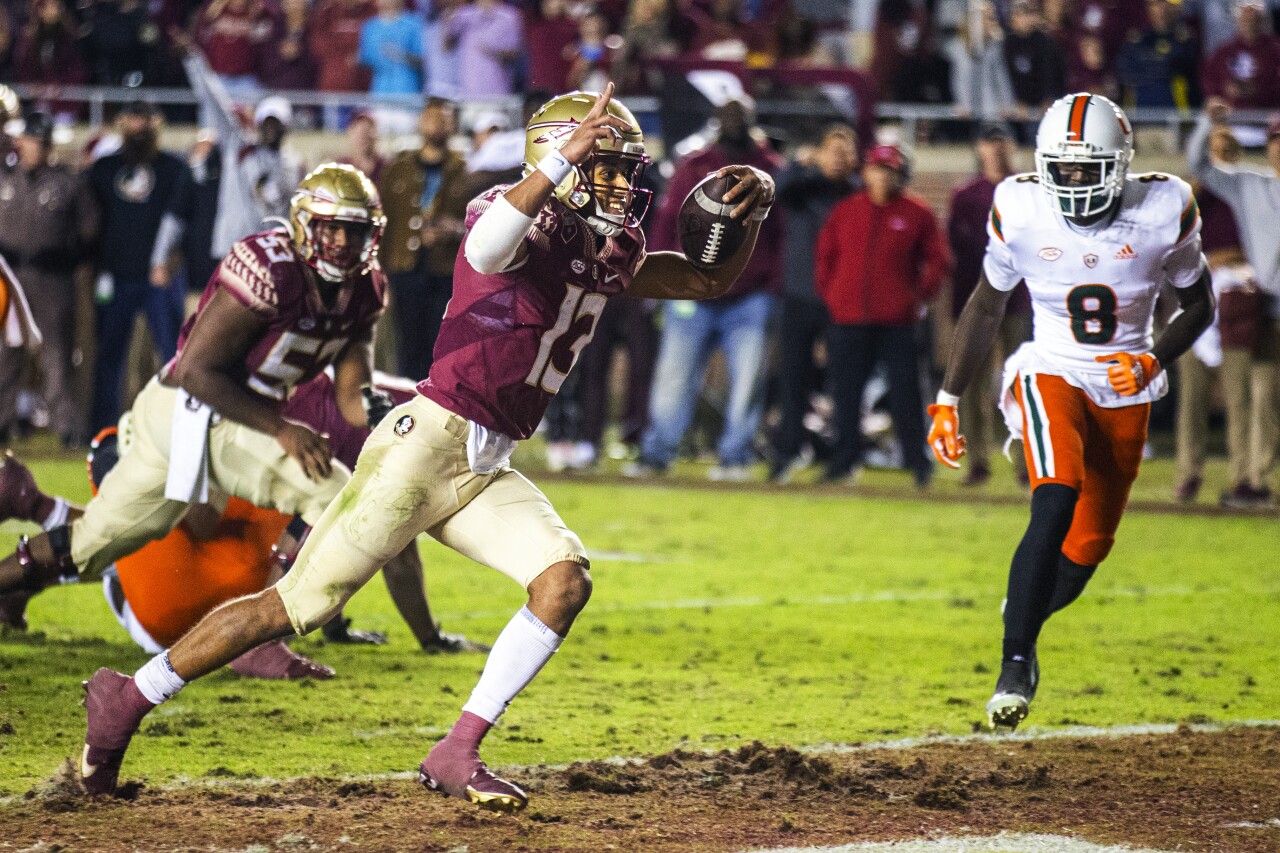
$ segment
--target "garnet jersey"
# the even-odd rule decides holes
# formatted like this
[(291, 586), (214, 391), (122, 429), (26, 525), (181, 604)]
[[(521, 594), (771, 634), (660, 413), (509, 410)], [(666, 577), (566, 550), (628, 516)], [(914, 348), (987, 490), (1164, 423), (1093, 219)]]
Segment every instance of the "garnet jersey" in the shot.
[(1154, 401), (1166, 393), (1168, 381), (1164, 371), (1140, 394), (1123, 398), (1112, 389), (1105, 374), (1110, 365), (1094, 361), (1097, 356), (1119, 352), (1144, 353), (1151, 350), (1154, 304), (1165, 281), (1181, 289), (1197, 283), (1204, 263), (1200, 246), (1200, 216), (1189, 185), (1176, 177), (1155, 173), (1128, 177), (1116, 213), (1112, 221), (1086, 229), (1071, 227), (1056, 209), (1034, 175), (1015, 175), (998, 184), (988, 225), (989, 240), (984, 261), (985, 276), (997, 290), (1010, 291), (1025, 279), (1034, 307), (1034, 341), (1021, 356), (1029, 361), (1015, 366), (1022, 371), (1058, 375), (1085, 391), (1100, 406), (1112, 408)]
[[(367, 427), (352, 425), (342, 414), (336, 400), (333, 381), (326, 371), (309, 382), (298, 386), (282, 411), (283, 416), (307, 425), (317, 432), (326, 435), (334, 458), (353, 470), (365, 441), (371, 432)], [(414, 385), (411, 380), (375, 372), (374, 387), (389, 396), (397, 406), (414, 397)]]
[[(461, 249), (455, 263), (453, 293), (441, 325), (429, 377), (418, 385), (419, 392), (442, 406), (482, 426), (519, 440), (531, 436), (550, 402), (592, 336), (606, 298), (626, 289), (645, 257), (644, 236), (638, 227), (625, 228), (616, 238), (599, 237), (567, 207), (552, 198), (525, 237), (526, 258), (514, 270), (486, 276), (472, 268)], [(500, 185), (480, 195), (469, 204), (466, 220), (468, 233), (482, 213), (509, 187)]]
[(318, 274), (297, 257), (291, 238), (282, 230), (257, 233), (234, 243), (202, 294), (197, 312), (182, 327), (176, 356), (169, 368), (179, 359), (188, 335), (216, 290), (222, 289), (268, 324), (266, 331), (245, 357), (244, 372), (247, 388), (277, 402), (287, 400), (294, 388), (316, 377), (353, 341), (368, 341), (386, 303), (386, 280), (379, 268), (343, 283), (328, 307), (320, 297)]

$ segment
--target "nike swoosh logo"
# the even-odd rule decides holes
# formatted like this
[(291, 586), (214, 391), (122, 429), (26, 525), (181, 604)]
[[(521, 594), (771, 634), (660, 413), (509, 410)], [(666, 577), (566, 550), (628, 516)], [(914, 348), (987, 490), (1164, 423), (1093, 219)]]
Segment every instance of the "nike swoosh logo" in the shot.
[(82, 778), (89, 778), (98, 770), (101, 765), (93, 765), (88, 762), (90, 747), (87, 743), (84, 746), (80, 764), (80, 769)]
[(606, 274), (605, 283), (611, 282), (613, 280), (619, 278), (619, 274), (616, 273)]

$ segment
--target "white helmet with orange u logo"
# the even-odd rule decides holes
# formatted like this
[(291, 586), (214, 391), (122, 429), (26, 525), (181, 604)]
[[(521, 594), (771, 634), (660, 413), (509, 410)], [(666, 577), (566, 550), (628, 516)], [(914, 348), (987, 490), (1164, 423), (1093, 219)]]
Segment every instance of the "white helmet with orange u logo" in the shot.
[(1128, 167), (1133, 157), (1133, 129), (1124, 113), (1114, 102), (1100, 95), (1079, 93), (1060, 98), (1049, 107), (1040, 123), (1036, 138), (1035, 162), (1041, 186), (1053, 199), (1056, 207), (1065, 217), (1076, 219), (1089, 218), (1105, 212), (1122, 194)]

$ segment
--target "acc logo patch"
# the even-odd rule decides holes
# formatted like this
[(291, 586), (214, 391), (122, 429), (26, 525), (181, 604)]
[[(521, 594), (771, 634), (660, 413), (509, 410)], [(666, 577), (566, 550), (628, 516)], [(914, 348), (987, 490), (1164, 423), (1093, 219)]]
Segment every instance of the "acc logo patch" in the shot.
[(1061, 257), (1063, 253), (1062, 250), (1055, 247), (1045, 247), (1039, 251), (1038, 256), (1042, 259), (1049, 262), (1055, 261)]
[(1086, 254), (1083, 259), (1084, 263), (1087, 267), (1093, 269), (1097, 264), (1100, 258), (1095, 254)]
[(585, 272), (586, 268), (586, 264), (584, 260), (580, 259), (574, 259), (571, 263), (572, 270), (577, 274), (581, 274)]
[(314, 329), (316, 324), (314, 319), (309, 317), (304, 317), (299, 320), (298, 326), (301, 331), (309, 331)]
[(408, 435), (414, 429), (415, 423), (414, 418), (409, 415), (404, 415), (395, 423), (394, 430), (397, 435), (402, 437)]

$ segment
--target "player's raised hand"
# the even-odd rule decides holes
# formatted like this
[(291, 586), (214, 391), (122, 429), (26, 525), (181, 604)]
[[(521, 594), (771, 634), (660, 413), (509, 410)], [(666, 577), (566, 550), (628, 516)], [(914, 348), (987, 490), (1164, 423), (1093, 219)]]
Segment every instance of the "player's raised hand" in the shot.
[(742, 165), (735, 165), (722, 168), (716, 172), (717, 177), (733, 176), (738, 182), (723, 196), (724, 204), (736, 204), (730, 215), (735, 219), (743, 219), (758, 212), (766, 212), (773, 202), (775, 194), (775, 185), (773, 179), (765, 172), (754, 167)]
[(609, 113), (608, 108), (615, 86), (611, 81), (605, 86), (604, 90), (597, 98), (591, 110), (560, 149), (561, 154), (573, 165), (578, 165), (586, 161), (590, 155), (594, 153), (601, 140), (619, 137), (629, 126), (627, 122)]
[(300, 464), (308, 478), (318, 482), (328, 477), (332, 469), (332, 452), (327, 438), (304, 425), (296, 422), (285, 420), (283, 425), (276, 435), (277, 440), (288, 455)]
[(1154, 354), (1146, 353), (1137, 355), (1121, 352), (1096, 357), (1095, 361), (1101, 363), (1111, 363), (1107, 373), (1109, 382), (1115, 391), (1122, 396), (1132, 396), (1137, 394), (1148, 386), (1160, 372), (1161, 367)]
[(933, 420), (928, 436), (928, 443), (939, 462), (955, 470), (960, 467), (959, 461), (966, 453), (966, 440), (959, 432), (958, 414), (955, 406), (939, 404), (932, 404), (926, 410)]

